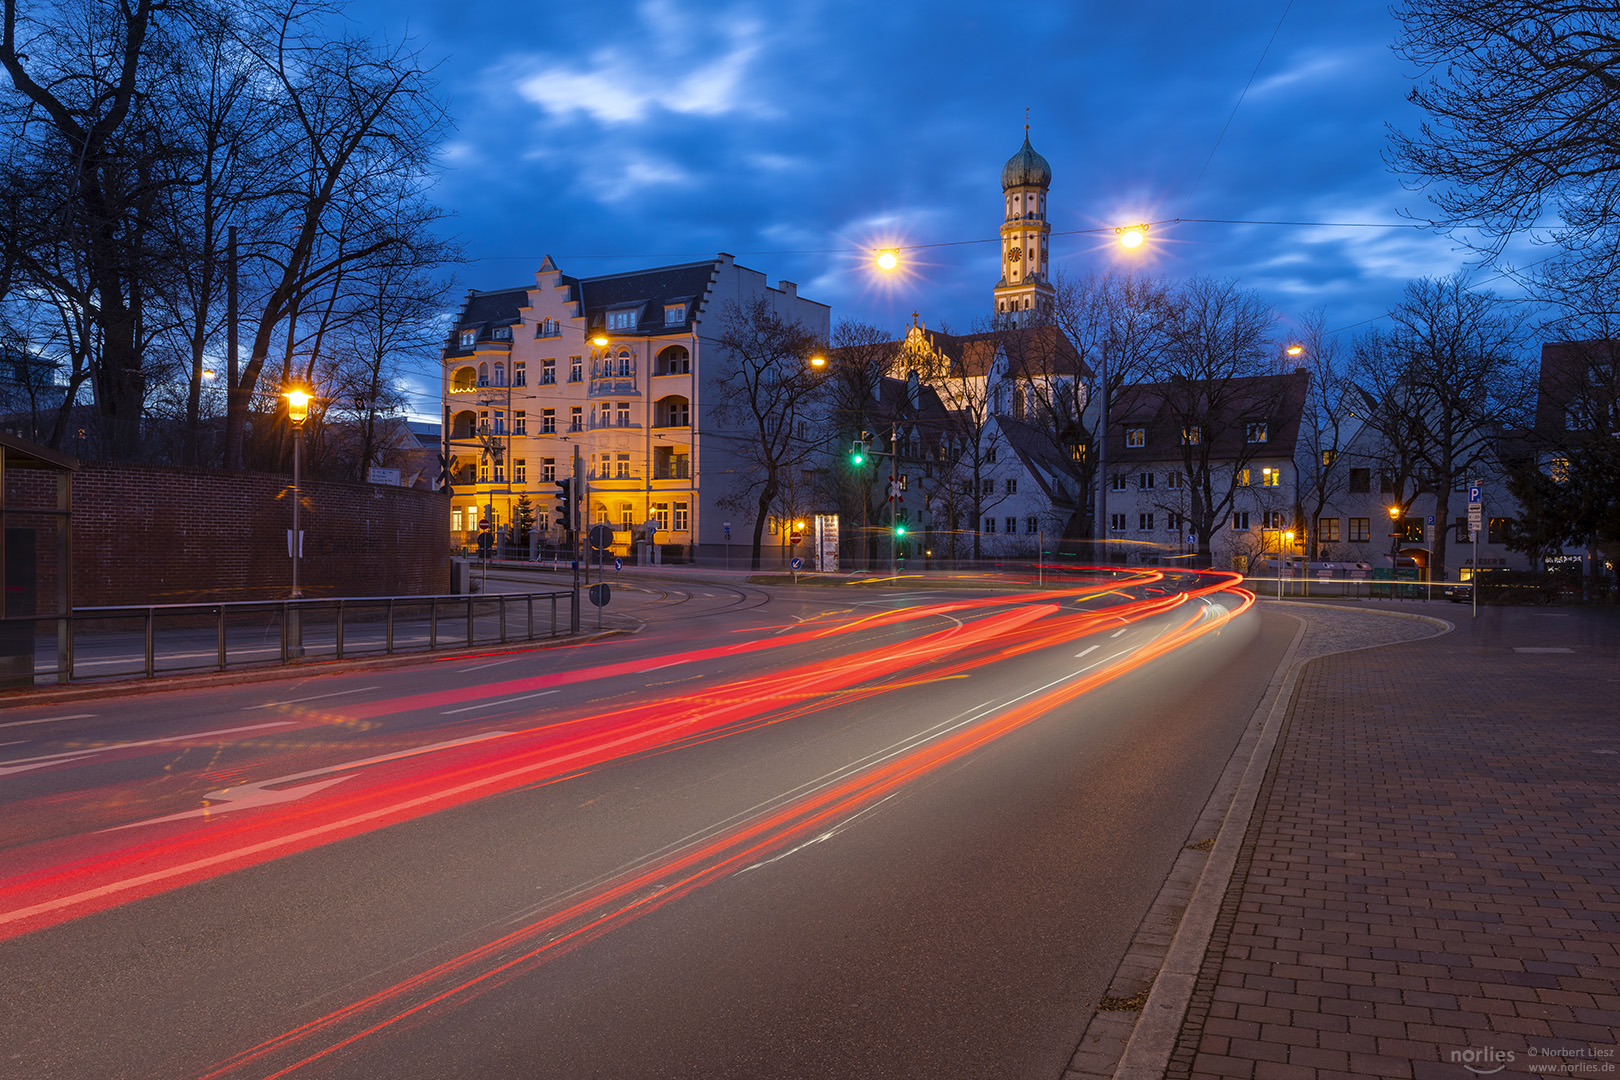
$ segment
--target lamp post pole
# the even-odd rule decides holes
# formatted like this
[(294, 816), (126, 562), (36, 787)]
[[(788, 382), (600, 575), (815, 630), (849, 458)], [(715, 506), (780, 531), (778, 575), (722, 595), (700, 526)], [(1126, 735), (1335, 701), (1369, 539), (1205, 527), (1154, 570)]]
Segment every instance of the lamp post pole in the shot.
[[(307, 419), (311, 395), (302, 388), (294, 387), (284, 393), (288, 404), (288, 417), (294, 429), (294, 438), (292, 526), (289, 543), (292, 566), (290, 600), (295, 601), (301, 598), (299, 576), (301, 557), (301, 464), (305, 423)], [(296, 605), (289, 605), (285, 621), (286, 650), (289, 657), (302, 656), (301, 621)]]

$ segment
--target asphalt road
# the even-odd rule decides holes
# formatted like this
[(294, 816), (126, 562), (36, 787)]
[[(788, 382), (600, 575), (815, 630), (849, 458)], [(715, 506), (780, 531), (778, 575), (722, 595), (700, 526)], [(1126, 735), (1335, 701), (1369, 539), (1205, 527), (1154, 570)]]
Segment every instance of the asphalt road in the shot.
[(14, 711), (0, 718), (0, 855), (10, 867), (0, 885), (0, 1075), (22, 1078), (204, 1077), (1057, 1077), (1131, 935), (1194, 822), (1295, 629), (1291, 619), (1243, 612), (1230, 594), (1173, 605), (1153, 591), (1029, 600), (976, 592), (850, 594), (690, 584), (616, 596), (614, 615), (641, 624), (639, 635), (564, 649), (446, 659), (404, 668)]

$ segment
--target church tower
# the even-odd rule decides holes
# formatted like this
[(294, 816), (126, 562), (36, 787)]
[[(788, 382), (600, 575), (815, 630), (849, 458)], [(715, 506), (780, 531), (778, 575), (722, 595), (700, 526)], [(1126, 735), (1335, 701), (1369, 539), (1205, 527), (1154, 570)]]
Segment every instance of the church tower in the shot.
[(994, 290), (996, 322), (1017, 326), (1049, 318), (1053, 309), (1054, 291), (1049, 278), (1049, 245), (1050, 225), (1046, 217), (1047, 195), (1051, 180), (1051, 166), (1030, 145), (1027, 123), (1023, 145), (1004, 166), (1001, 176), (1005, 207), (1001, 235), (1001, 277)]

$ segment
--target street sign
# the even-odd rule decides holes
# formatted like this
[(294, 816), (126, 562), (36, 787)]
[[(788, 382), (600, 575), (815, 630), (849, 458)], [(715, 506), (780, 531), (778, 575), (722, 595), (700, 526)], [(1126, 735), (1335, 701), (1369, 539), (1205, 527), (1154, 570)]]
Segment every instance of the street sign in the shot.
[(802, 541), (803, 538), (801, 533), (794, 531), (796, 532), (791, 533), (789, 539), (791, 544), (795, 546), (799, 545)]
[(1482, 501), (1482, 489), (1480, 485), (1471, 485), (1469, 488), (1469, 494), (1468, 501), (1471, 505), (1478, 504)]
[(724, 536), (727, 541), (731, 538), (731, 530), (732, 526), (730, 522), (724, 522), (723, 525)]
[(592, 549), (592, 553), (601, 559), (605, 558), (613, 543), (613, 528), (605, 523), (592, 526), (589, 532), (589, 542)]
[(1435, 515), (1428, 515), (1427, 520), (1427, 525), (1432, 527), (1435, 523)]
[(614, 567), (616, 571), (622, 571), (623, 567), (623, 560), (619, 557), (615, 557), (614, 562)]
[(489, 530), (491, 527), (491, 522), (487, 517), (479, 521), (478, 526), (480, 530)]
[(599, 608), (607, 605), (611, 595), (611, 588), (606, 582), (600, 582), (590, 586), (588, 593), (590, 602)]
[(803, 564), (802, 558), (795, 557), (791, 560), (790, 565), (792, 570), (797, 571), (801, 569)]

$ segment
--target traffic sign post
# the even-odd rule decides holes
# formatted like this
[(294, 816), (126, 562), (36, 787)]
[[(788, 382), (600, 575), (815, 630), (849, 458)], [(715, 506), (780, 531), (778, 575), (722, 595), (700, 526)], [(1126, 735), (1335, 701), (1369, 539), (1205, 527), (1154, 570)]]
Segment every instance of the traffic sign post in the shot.
[(1482, 523), (1483, 506), (1482, 501), (1482, 483), (1477, 480), (1469, 487), (1469, 513), (1468, 518), (1473, 551), (1470, 595), (1471, 601), (1471, 618), (1477, 618), (1478, 597), (1480, 582), (1479, 571), (1478, 538)]
[(791, 571), (793, 571), (794, 583), (797, 584), (798, 572), (802, 567), (803, 561), (800, 557), (796, 557), (790, 560)]

